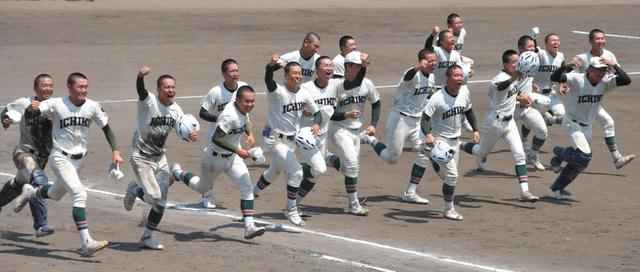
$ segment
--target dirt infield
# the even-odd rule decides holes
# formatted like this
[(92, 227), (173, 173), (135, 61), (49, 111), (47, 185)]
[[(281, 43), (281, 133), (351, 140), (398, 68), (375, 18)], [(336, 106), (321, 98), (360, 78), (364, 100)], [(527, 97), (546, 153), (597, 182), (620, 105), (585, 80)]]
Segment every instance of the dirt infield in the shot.
[[(136, 245), (143, 228), (139, 226), (148, 205), (138, 203), (130, 213), (122, 208), (122, 197), (108, 193), (123, 194), (129, 179), (134, 177), (126, 157), (125, 181), (114, 183), (105, 176), (110, 153), (101, 131), (92, 127), (89, 155), (80, 176), (91, 190), (87, 206), (91, 235), (111, 241), (112, 245), (92, 258), (82, 258), (73, 251), (79, 245), (68, 196), (59, 202), (49, 201), (51, 223), (58, 229), (55, 235), (36, 240), (28, 213), (14, 214), (8, 206), (0, 215), (0, 263), (3, 271), (220, 271), (243, 270), (289, 271), (479, 271), (503, 269), (507, 271), (640, 271), (640, 249), (638, 185), (639, 161), (616, 171), (604, 141), (601, 125), (594, 125), (593, 162), (572, 186), (573, 201), (554, 201), (548, 188), (556, 174), (529, 169), (531, 191), (541, 196), (543, 201), (533, 204), (517, 202), (518, 186), (513, 168), (513, 160), (505, 145), (499, 142), (487, 165), (489, 171), (476, 172), (474, 158), (461, 153), (460, 178), (455, 202), (465, 221), (458, 222), (442, 219), (441, 181), (429, 169), (417, 191), (432, 201), (428, 206), (414, 205), (400, 201), (415, 154), (406, 151), (397, 165), (385, 165), (368, 145), (362, 147), (359, 194), (367, 197), (368, 217), (357, 217), (344, 214), (347, 203), (341, 176), (331, 169), (305, 200), (304, 206), (312, 215), (303, 229), (291, 228), (282, 213), (286, 198), (284, 180), (277, 181), (256, 200), (257, 219), (286, 225), (252, 241), (242, 239), (242, 225), (228, 215), (239, 216), (238, 191), (226, 176), (216, 182), (215, 192), (221, 208), (208, 213), (198, 209), (199, 196), (181, 184), (174, 184), (169, 193), (170, 202), (187, 205), (167, 210), (155, 238), (166, 247), (163, 252), (142, 250)], [(299, 48), (306, 31), (317, 31), (322, 39), (321, 54), (336, 56), (338, 38), (346, 33), (356, 37), (360, 50), (369, 53), (372, 64), (367, 76), (378, 86), (395, 85), (406, 68), (415, 65), (417, 53), (434, 24), (445, 25), (445, 16), (453, 11), (462, 15), (468, 34), (463, 55), (475, 59), (476, 81), (488, 80), (500, 70), (500, 53), (514, 47), (518, 36), (529, 33), (531, 26), (539, 26), (543, 35), (555, 31), (562, 39), (561, 50), (567, 58), (588, 50), (587, 36), (573, 32), (600, 28), (609, 33), (637, 36), (640, 6), (632, 1), (618, 1), (612, 6), (581, 5), (561, 6), (545, 0), (523, 5), (494, 0), (482, 5), (475, 1), (456, 1), (456, 5), (440, 4), (428, 6), (405, 0), (388, 9), (386, 1), (327, 1), (305, 5), (297, 1), (226, 1), (217, 8), (207, 1), (101, 1), (93, 2), (27, 1), (0, 1), (0, 49), (1, 105), (31, 93), (33, 76), (44, 71), (54, 76), (57, 97), (67, 94), (64, 81), (69, 73), (80, 70), (90, 78), (90, 98), (101, 101), (123, 151), (128, 154), (136, 109), (134, 101), (107, 101), (135, 99), (135, 75), (141, 65), (151, 66), (148, 87), (159, 74), (168, 73), (177, 78), (178, 102), (186, 112), (198, 113), (200, 97), (221, 80), (219, 65), (225, 58), (235, 58), (240, 64), (242, 79), (264, 92), (264, 67), (272, 53), (285, 53)], [(639, 76), (632, 75), (632, 85), (606, 95), (604, 106), (616, 121), (618, 145), (623, 153), (639, 153), (640, 139), (636, 104)], [(198, 172), (203, 141), (189, 144), (171, 136), (168, 145), (168, 159)], [(609, 37), (608, 46), (628, 72), (640, 72), (640, 40)], [(17, 128), (0, 131), (0, 175), (4, 182), (15, 170), (10, 158), (18, 136)], [(478, 120), (483, 118), (488, 106), (486, 83), (478, 82), (469, 85)], [(540, 158), (547, 166), (552, 147), (566, 144), (560, 127), (553, 126)], [(380, 88), (383, 112), (378, 133), (384, 139), (385, 122), (393, 100), (393, 88)], [(260, 94), (252, 118), (259, 128), (265, 123), (266, 98)], [(251, 177), (256, 180), (265, 167), (250, 165)]]

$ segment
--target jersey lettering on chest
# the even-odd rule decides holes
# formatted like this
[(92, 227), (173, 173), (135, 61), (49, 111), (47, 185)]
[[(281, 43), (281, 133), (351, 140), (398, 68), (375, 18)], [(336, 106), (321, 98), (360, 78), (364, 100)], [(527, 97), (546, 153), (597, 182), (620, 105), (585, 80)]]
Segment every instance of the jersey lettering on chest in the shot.
[(218, 112), (222, 112), (226, 106), (229, 102), (224, 103), (217, 106), (217, 108)]
[(345, 99), (341, 100), (338, 104), (338, 106), (343, 106), (356, 103), (363, 103), (366, 101), (366, 97), (364, 96), (350, 96)]
[(507, 96), (507, 98), (510, 98), (514, 95), (518, 93), (518, 90), (514, 88), (511, 88), (508, 93)]
[(315, 100), (316, 104), (321, 105), (335, 106), (336, 102), (336, 98), (332, 97), (328, 97), (326, 98), (322, 98)]
[(164, 126), (169, 126), (173, 127), (174, 126), (176, 121), (173, 117), (169, 116), (163, 116), (159, 117), (153, 117), (148, 125), (153, 127)]
[(302, 69), (302, 75), (306, 77), (312, 77), (314, 74), (314, 70), (306, 69)]
[(227, 134), (240, 134), (246, 131), (245, 130), (244, 128), (233, 128), (235, 129), (231, 129)]
[(463, 46), (463, 45), (462, 43), (458, 43), (454, 45), (454, 50), (458, 51), (462, 50)]
[(578, 97), (578, 102), (579, 104), (584, 103), (599, 103), (601, 100), (603, 96), (604, 95), (583, 95)]
[(555, 72), (558, 67), (559, 66), (547, 65), (540, 65), (539, 68), (538, 72)]
[(438, 64), (438, 68), (441, 69), (443, 68), (447, 68), (455, 64), (456, 64), (456, 62), (448, 61), (442, 61), (444, 62), (439, 62)]
[(414, 91), (414, 95), (416, 95), (431, 94), (431, 90), (432, 88), (428, 86), (426, 86), (424, 87), (416, 88)]
[(456, 115), (464, 113), (465, 107), (459, 106), (456, 107), (454, 107), (446, 111), (442, 114), (442, 120), (452, 117)]
[(295, 111), (299, 111), (303, 109), (306, 104), (307, 103), (301, 102), (296, 102), (294, 103), (286, 104), (282, 106), (282, 112), (283, 114), (289, 112)]
[(89, 127), (91, 123), (91, 119), (90, 118), (80, 117), (68, 117), (59, 121), (60, 125), (60, 129), (67, 128), (65, 127), (72, 126), (80, 126)]

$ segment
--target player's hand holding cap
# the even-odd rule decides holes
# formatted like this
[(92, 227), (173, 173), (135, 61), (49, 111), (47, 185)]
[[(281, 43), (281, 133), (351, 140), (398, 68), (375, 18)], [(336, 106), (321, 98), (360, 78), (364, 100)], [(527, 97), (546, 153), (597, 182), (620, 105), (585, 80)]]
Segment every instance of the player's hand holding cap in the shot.
[(113, 163), (111, 163), (108, 169), (108, 177), (112, 179), (113, 181), (117, 181), (121, 180), (124, 176), (123, 172), (119, 169), (119, 164)]
[(592, 67), (597, 68), (605, 68), (609, 66), (604, 62), (602, 58), (598, 57), (591, 57), (589, 61), (589, 65)]

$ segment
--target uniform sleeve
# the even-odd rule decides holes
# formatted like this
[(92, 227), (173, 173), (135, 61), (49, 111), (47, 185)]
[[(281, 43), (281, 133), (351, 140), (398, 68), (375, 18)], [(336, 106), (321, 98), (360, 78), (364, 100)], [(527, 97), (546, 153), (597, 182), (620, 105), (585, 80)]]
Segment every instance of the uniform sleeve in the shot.
[(580, 78), (584, 76), (584, 74), (573, 72), (575, 73), (567, 73), (565, 74), (567, 82), (566, 80), (565, 84), (569, 87), (570, 90), (579, 90), (580, 87), (578, 82)]
[(369, 100), (372, 104), (377, 102), (380, 100), (379, 93), (371, 81), (367, 80), (366, 85), (369, 91), (367, 95), (367, 100)]
[(42, 101), (39, 105), (38, 109), (40, 110), (41, 114), (49, 118), (53, 117), (54, 109), (54, 99), (49, 99), (45, 101)]
[(233, 119), (229, 117), (231, 116), (226, 115), (222, 115), (219, 117), (221, 117), (216, 124), (218, 129), (219, 129), (228, 134), (233, 130)]
[(424, 109), (423, 113), (428, 116), (432, 118), (436, 110), (437, 102), (437, 98), (432, 97), (428, 102)]
[(214, 107), (215, 107), (216, 95), (214, 90), (213, 89), (209, 91), (206, 96), (202, 99), (201, 106), (203, 108), (209, 112), (211, 112)]
[(315, 113), (319, 111), (319, 107), (315, 102), (313, 98), (310, 93), (305, 91), (305, 99), (306, 107), (313, 113)]
[(6, 109), (15, 111), (21, 114), (22, 115), (26, 109), (30, 104), (30, 102), (28, 99), (24, 98), (20, 98), (16, 100), (8, 104), (7, 103)]
[(98, 103), (93, 104), (95, 105), (93, 109), (93, 116), (92, 118), (98, 125), (101, 128), (107, 125), (108, 123), (108, 117), (106, 113)]

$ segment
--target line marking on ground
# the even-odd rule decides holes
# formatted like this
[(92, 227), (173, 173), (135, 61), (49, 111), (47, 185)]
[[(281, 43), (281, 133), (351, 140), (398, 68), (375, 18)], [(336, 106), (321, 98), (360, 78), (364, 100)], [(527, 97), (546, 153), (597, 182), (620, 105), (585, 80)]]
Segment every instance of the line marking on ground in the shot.
[[(387, 250), (408, 255), (420, 257), (439, 262), (457, 265), (475, 269), (487, 271), (507, 272), (511, 272), (514, 270), (503, 269), (454, 259), (447, 257), (438, 256), (433, 254), (406, 249), (363, 240), (336, 235), (313, 230), (306, 228), (300, 228), (282, 224), (278, 224), (262, 220), (255, 220), (257, 223), (264, 224), (271, 229), (276, 228), (314, 235), (350, 243), (369, 246), (375, 248)], [(229, 218), (235, 220), (241, 219), (243, 217), (217, 211), (213, 211), (203, 208), (197, 208), (189, 207), (172, 203), (167, 203), (166, 207), (170, 209), (189, 211), (195, 212), (208, 215)], [(94, 193), (119, 197), (123, 199), (124, 195), (103, 190), (85, 187), (87, 191)], [(16, 177), (13, 174), (0, 171), (0, 175), (10, 177)], [(382, 270), (386, 272), (391, 270)]]
[[(625, 35), (615, 34), (605, 33), (606, 37), (615, 37), (622, 38), (635, 39), (640, 40), (640, 37), (638, 36), (631, 36)], [(582, 34), (587, 35), (590, 33), (588, 32), (582, 31), (578, 31), (574, 30), (573, 33), (578, 34)]]
[(347, 263), (357, 267), (364, 268), (372, 269), (377, 271), (388, 272), (396, 272), (395, 270), (391, 270), (379, 267), (369, 265), (362, 263), (347, 260), (331, 256), (326, 255), (322, 255), (318, 258), (342, 263)]

